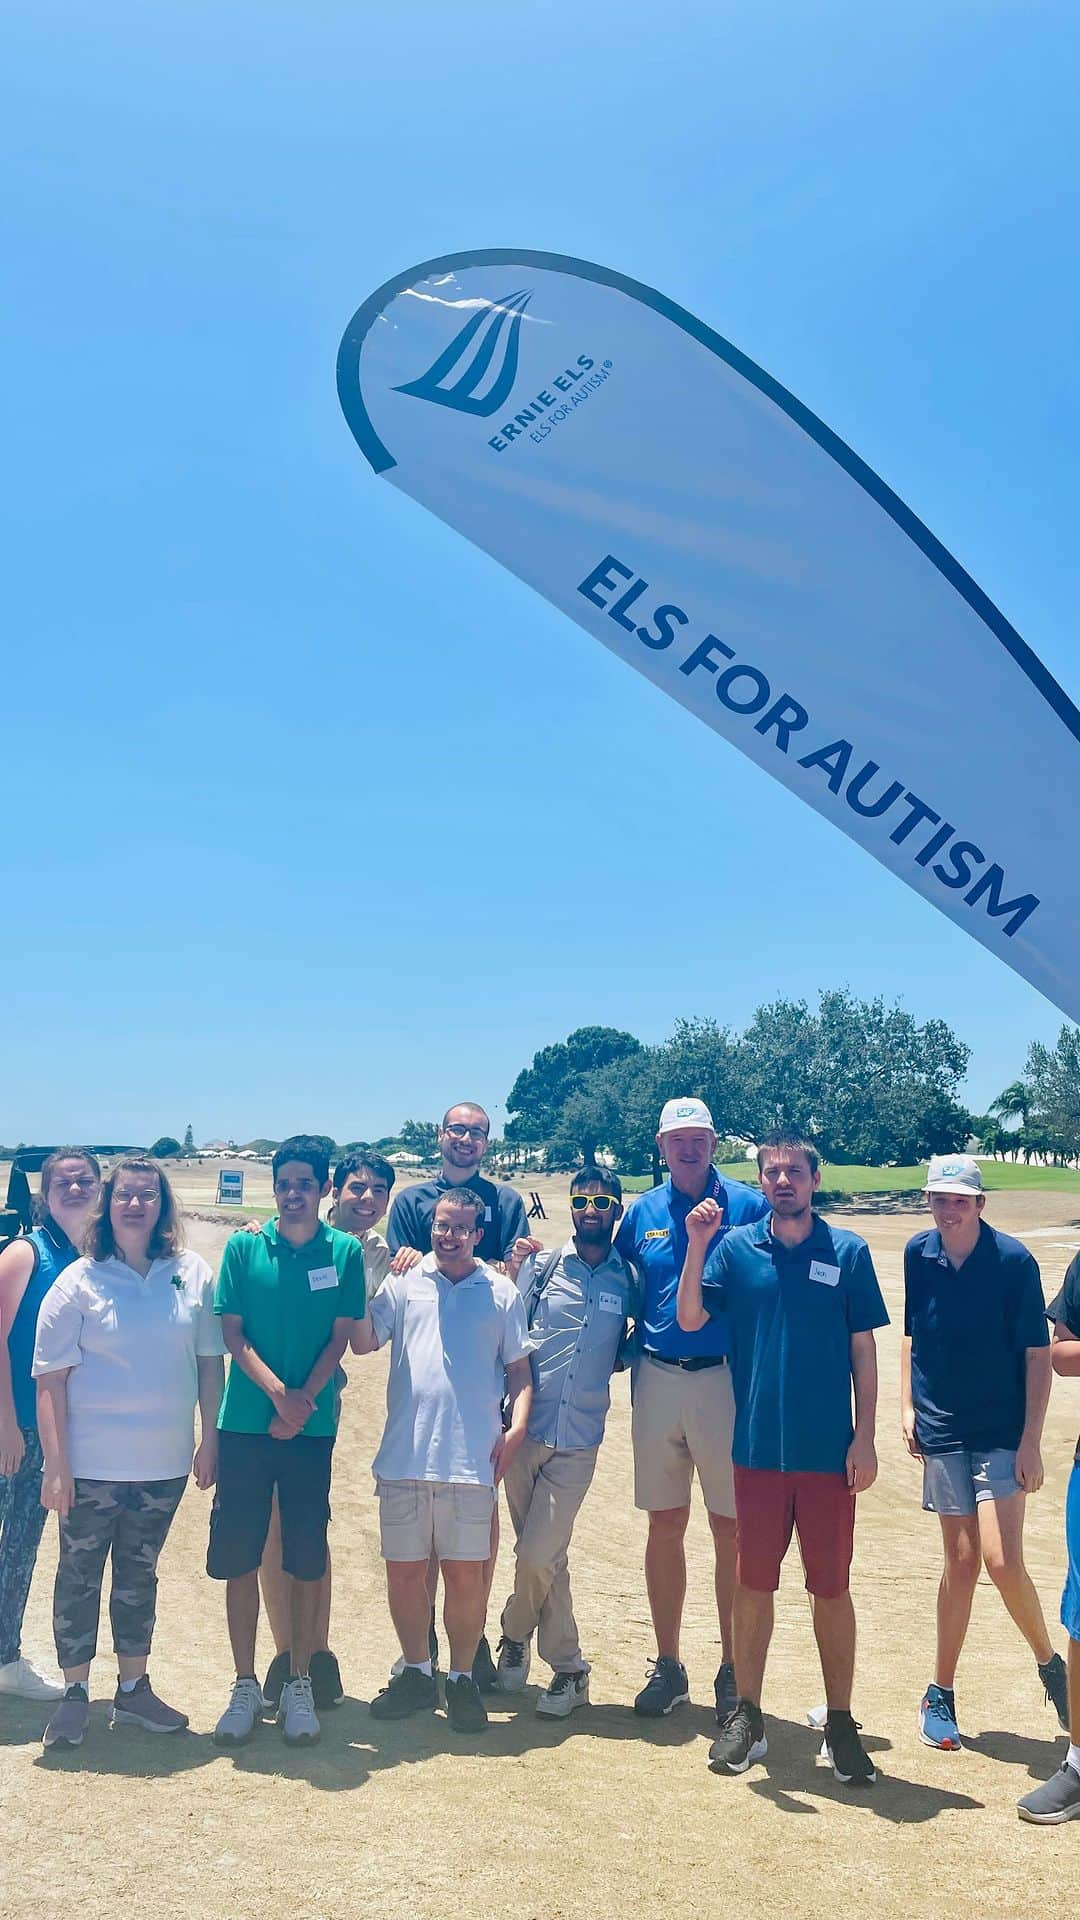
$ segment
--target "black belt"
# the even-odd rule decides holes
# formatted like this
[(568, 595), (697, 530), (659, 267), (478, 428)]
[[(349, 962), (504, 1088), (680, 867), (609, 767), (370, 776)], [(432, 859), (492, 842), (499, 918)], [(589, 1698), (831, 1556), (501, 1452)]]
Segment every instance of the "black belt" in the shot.
[(695, 1372), (728, 1365), (727, 1355), (713, 1356), (672, 1357), (663, 1356), (652, 1350), (643, 1347), (642, 1351), (644, 1356), (661, 1365), (675, 1367), (688, 1372)]

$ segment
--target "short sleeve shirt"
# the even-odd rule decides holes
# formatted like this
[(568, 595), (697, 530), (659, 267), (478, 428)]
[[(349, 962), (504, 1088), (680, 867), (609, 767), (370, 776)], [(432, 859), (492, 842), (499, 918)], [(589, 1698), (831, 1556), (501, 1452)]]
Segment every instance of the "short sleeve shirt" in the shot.
[(548, 1252), (528, 1256), (517, 1278), (525, 1303), (529, 1302), (538, 1272), (544, 1283), (532, 1311), (530, 1332), (535, 1343), (533, 1362), (534, 1389), (528, 1429), (529, 1439), (563, 1450), (592, 1449), (601, 1443), (610, 1402), (610, 1377), (620, 1358), (627, 1321), (637, 1313), (637, 1282), (631, 1267), (613, 1248), (599, 1265), (592, 1267), (579, 1257), (572, 1237), (561, 1249), (553, 1266)]
[(850, 1336), (886, 1325), (888, 1317), (866, 1242), (854, 1234), (830, 1227), (817, 1215), (809, 1238), (789, 1249), (772, 1234), (770, 1218), (730, 1233), (709, 1258), (702, 1283), (706, 1311), (726, 1313), (730, 1330), (735, 1417), (732, 1459), (737, 1466), (792, 1472), (843, 1473), (853, 1434)]
[(1028, 1249), (1019, 1241), (981, 1222), (978, 1240), (969, 1258), (957, 1269), (952, 1268), (936, 1228), (916, 1234), (905, 1247), (905, 1333), (911, 1340), (911, 1379), (917, 1443), (924, 1454), (1017, 1448), (1026, 1418), (1026, 1349), (1047, 1345), (1048, 1335), (1039, 1267)]
[(225, 1348), (213, 1308), (214, 1286), (212, 1270), (199, 1255), (187, 1251), (153, 1260), (145, 1278), (115, 1255), (99, 1261), (79, 1257), (63, 1271), (45, 1296), (39, 1313), (33, 1368), (34, 1377), (71, 1368), (67, 1382), (68, 1454), (73, 1477), (127, 1482), (179, 1478), (191, 1471), (199, 1357), (221, 1356)]
[[(331, 1336), (335, 1320), (363, 1318), (366, 1296), (363, 1249), (355, 1237), (320, 1224), (312, 1240), (297, 1249), (279, 1234), (277, 1221), (271, 1220), (256, 1234), (238, 1231), (226, 1243), (218, 1276), (215, 1305), (217, 1313), (241, 1317), (246, 1338), (260, 1358), (288, 1388), (301, 1387)], [(234, 1361), (230, 1366), (218, 1427), (233, 1432), (266, 1433), (274, 1416), (273, 1404)], [(339, 1399), (332, 1380), (325, 1385), (302, 1432), (310, 1436), (332, 1436), (336, 1433)]]
[[(1047, 1318), (1054, 1324), (1061, 1324), (1072, 1339), (1080, 1340), (1080, 1254), (1077, 1254), (1069, 1265), (1062, 1288), (1046, 1310)], [(1075, 1463), (1080, 1467), (1080, 1439), (1078, 1439), (1075, 1455)]]
[(494, 1476), (490, 1454), (502, 1430), (500, 1409), (506, 1383), (506, 1368), (532, 1351), (522, 1298), (512, 1280), (479, 1262), (465, 1279), (451, 1282), (440, 1271), (431, 1253), (406, 1273), (389, 1275), (371, 1302), (371, 1319), (380, 1347), (390, 1344), (386, 1426), (372, 1469), (377, 1479), (492, 1485)]
[[(677, 1290), (688, 1247), (686, 1215), (697, 1202), (680, 1193), (669, 1178), (659, 1186), (639, 1196), (629, 1208), (614, 1241), (618, 1251), (636, 1267), (642, 1284), (642, 1311), (638, 1342), (639, 1349), (665, 1360), (726, 1355), (730, 1352), (730, 1334), (724, 1314), (718, 1313), (700, 1329), (687, 1333), (677, 1323)], [(727, 1181), (712, 1168), (701, 1198), (714, 1198), (722, 1210), (722, 1220), (705, 1251), (710, 1254), (733, 1228), (762, 1219), (770, 1210), (764, 1195), (741, 1182)]]
[(424, 1254), (431, 1253), (431, 1224), (436, 1204), (441, 1197), (465, 1184), (484, 1200), (483, 1236), (476, 1249), (476, 1257), (483, 1262), (503, 1261), (517, 1238), (528, 1237), (527, 1217), (521, 1195), (508, 1184), (492, 1182), (478, 1175), (464, 1182), (451, 1182), (441, 1174), (433, 1180), (417, 1184), (402, 1191), (393, 1201), (387, 1224), (387, 1239), (393, 1253), (408, 1245)]

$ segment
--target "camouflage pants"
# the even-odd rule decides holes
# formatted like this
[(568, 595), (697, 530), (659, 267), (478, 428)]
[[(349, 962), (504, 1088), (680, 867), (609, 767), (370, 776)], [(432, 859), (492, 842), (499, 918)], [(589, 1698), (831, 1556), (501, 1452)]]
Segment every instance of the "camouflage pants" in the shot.
[(102, 1582), (107, 1558), (112, 1555), (110, 1615), (115, 1653), (133, 1658), (149, 1653), (154, 1628), (158, 1558), (188, 1480), (184, 1477), (145, 1482), (125, 1482), (77, 1479), (71, 1511), (60, 1520), (60, 1556), (54, 1592), (53, 1622), (59, 1666), (67, 1670), (90, 1661), (96, 1652)]

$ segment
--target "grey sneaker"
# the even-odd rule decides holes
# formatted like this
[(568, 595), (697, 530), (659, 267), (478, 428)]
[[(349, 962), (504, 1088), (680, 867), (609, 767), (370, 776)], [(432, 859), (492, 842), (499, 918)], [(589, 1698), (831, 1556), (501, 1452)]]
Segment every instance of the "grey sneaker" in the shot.
[(1049, 1661), (1037, 1669), (1044, 1687), (1047, 1701), (1055, 1710), (1060, 1727), (1065, 1733), (1069, 1731), (1068, 1675), (1064, 1660), (1059, 1653), (1054, 1653)]
[(522, 1691), (527, 1682), (531, 1661), (531, 1647), (529, 1642), (511, 1640), (504, 1635), (499, 1642), (497, 1652), (497, 1671), (499, 1687), (504, 1692), (513, 1693)]
[(576, 1708), (589, 1702), (589, 1678), (587, 1672), (556, 1672), (547, 1690), (540, 1694), (536, 1702), (536, 1714), (545, 1717), (568, 1717)]
[(1080, 1773), (1066, 1761), (1048, 1781), (1018, 1801), (1017, 1810), (1021, 1820), (1037, 1824), (1058, 1824), (1080, 1816)]
[(286, 1744), (293, 1746), (314, 1745), (321, 1738), (321, 1727), (315, 1711), (312, 1684), (309, 1675), (298, 1675), (290, 1678), (282, 1688), (277, 1718)]
[(261, 1723), (263, 1711), (262, 1690), (255, 1676), (242, 1676), (234, 1681), (228, 1706), (218, 1721), (213, 1734), (214, 1742), (220, 1746), (240, 1746), (248, 1743)]
[(76, 1748), (82, 1744), (89, 1717), (88, 1693), (84, 1685), (74, 1683), (67, 1690), (51, 1716), (42, 1736), (43, 1749), (48, 1752), (55, 1749)]
[(749, 1700), (741, 1698), (727, 1717), (709, 1751), (709, 1768), (715, 1772), (743, 1773), (752, 1764), (765, 1758), (769, 1749), (760, 1708)]
[(161, 1701), (153, 1692), (148, 1675), (143, 1674), (131, 1691), (124, 1693), (119, 1684), (113, 1701), (110, 1725), (114, 1727), (123, 1724), (137, 1725), (153, 1733), (172, 1734), (186, 1730), (189, 1717)]

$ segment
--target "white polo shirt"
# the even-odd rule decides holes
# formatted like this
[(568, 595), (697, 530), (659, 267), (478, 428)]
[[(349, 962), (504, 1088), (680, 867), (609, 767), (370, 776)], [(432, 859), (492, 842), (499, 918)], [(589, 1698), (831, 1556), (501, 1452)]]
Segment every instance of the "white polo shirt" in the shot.
[(40, 1310), (32, 1371), (35, 1377), (67, 1368), (68, 1458), (74, 1478), (142, 1482), (186, 1476), (192, 1465), (198, 1357), (224, 1355), (220, 1322), (214, 1312), (214, 1276), (207, 1262), (191, 1251), (154, 1260), (145, 1279), (115, 1255), (100, 1261), (80, 1258), (67, 1267), (45, 1296)]
[(532, 1352), (522, 1298), (513, 1282), (482, 1262), (463, 1280), (452, 1282), (440, 1273), (432, 1253), (405, 1274), (388, 1276), (369, 1306), (378, 1345), (391, 1344), (386, 1427), (372, 1468), (377, 1479), (493, 1485), (494, 1475), (490, 1454), (502, 1430), (500, 1411), (507, 1367)]

